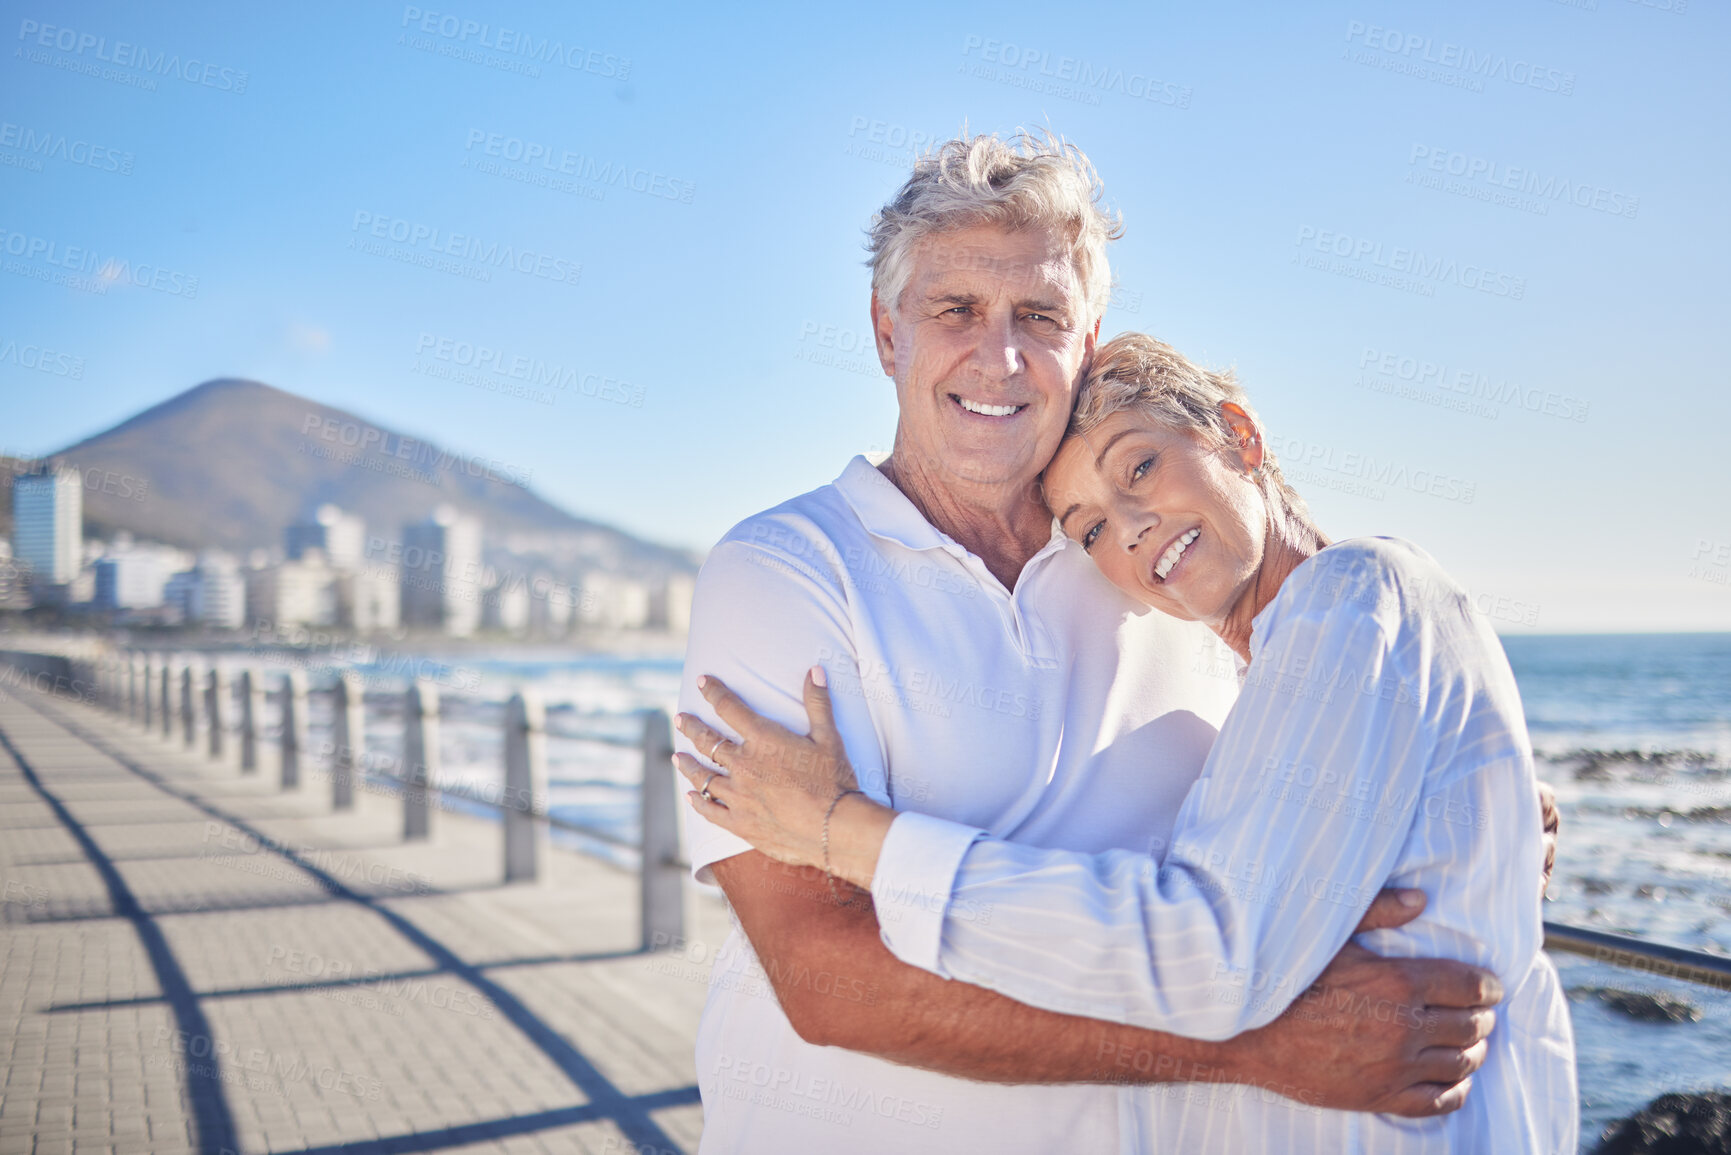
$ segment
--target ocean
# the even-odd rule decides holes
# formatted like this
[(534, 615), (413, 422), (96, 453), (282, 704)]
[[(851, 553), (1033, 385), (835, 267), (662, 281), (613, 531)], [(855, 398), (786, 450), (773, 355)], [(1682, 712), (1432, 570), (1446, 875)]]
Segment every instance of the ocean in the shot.
[[(1552, 921), (1619, 933), (1731, 957), (1731, 635), (1508, 636), (1503, 643), (1520, 686), (1541, 777), (1555, 785), (1563, 818), (1559, 852), (1545, 917)], [(502, 703), (516, 684), (535, 683), (549, 704), (549, 804), (553, 812), (632, 841), (637, 837), (641, 756), (632, 747), (582, 741), (575, 734), (602, 732), (624, 742), (638, 738), (641, 724), (621, 713), (649, 708), (674, 709), (682, 662), (663, 655), (548, 657), (524, 650), (508, 660), (446, 659), (437, 671), (474, 694), (448, 697), (442, 739), (445, 776), (486, 790), (500, 779)], [(1583, 1149), (1590, 1149), (1608, 1121), (1628, 1114), (1664, 1091), (1731, 1088), (1731, 994), (1563, 954), (1553, 958), (1571, 994), (1581, 1085)], [(1668, 994), (1683, 1001), (1678, 1022), (1639, 1022), (1613, 1006), (1618, 991)], [(400, 719), (369, 718), (369, 750), (386, 759), (400, 750)], [(596, 841), (566, 838), (594, 852), (629, 862), (630, 855)], [(323, 705), (314, 705), (314, 731), (324, 726)]]

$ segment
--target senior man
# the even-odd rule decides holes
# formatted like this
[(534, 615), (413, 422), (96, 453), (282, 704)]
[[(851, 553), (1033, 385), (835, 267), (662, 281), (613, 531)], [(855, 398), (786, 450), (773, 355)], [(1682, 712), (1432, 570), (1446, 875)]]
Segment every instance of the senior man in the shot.
[[(1066, 427), (1073, 393), (1095, 347), (1110, 281), (1104, 247), (1117, 228), (1099, 207), (1099, 185), (1081, 152), (1048, 140), (954, 139), (926, 158), (872, 224), (872, 318), (881, 364), (895, 382), (900, 413), (892, 455), (877, 468), (857, 457), (832, 484), (741, 522), (714, 548), (698, 579), (680, 708), (720, 726), (695, 687), (700, 674), (717, 674), (759, 711), (803, 731), (802, 683), (814, 662), (826, 668), (839, 727), (864, 789), (879, 801), (962, 821), (1028, 844), (1087, 851), (1160, 849), (1232, 700), (1233, 682), (1205, 672), (1216, 649), (1205, 630), (1132, 605), (1056, 529), (1036, 486)], [(1497, 992), (1487, 971), (1438, 960), (1381, 960), (1349, 945), (1310, 994), (1269, 1027), (1217, 1045), (1040, 1010), (900, 964), (880, 942), (878, 924), (934, 897), (920, 868), (895, 881), (896, 900), (873, 909), (868, 895), (775, 862), (694, 815), (686, 827), (695, 875), (724, 889), (736, 928), (717, 956), (696, 1050), (706, 1152), (1139, 1151), (1156, 1133), (1205, 1152), (1210, 1111), (1231, 1110), (1232, 1093), (1185, 1085), (1157, 1094), (1135, 1084), (1243, 1083), (1317, 1105), (1417, 1115), (1452, 1109), (1481, 1058)], [(1015, 918), (1015, 912), (981, 909), (968, 918)]]

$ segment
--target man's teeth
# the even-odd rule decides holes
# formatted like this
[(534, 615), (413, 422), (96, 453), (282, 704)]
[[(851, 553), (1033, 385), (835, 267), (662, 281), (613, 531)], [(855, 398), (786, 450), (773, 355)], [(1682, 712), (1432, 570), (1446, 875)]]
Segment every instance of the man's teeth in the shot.
[(1188, 547), (1199, 535), (1199, 529), (1193, 529), (1176, 540), (1161, 557), (1155, 567), (1155, 573), (1160, 579), (1164, 580)]
[(957, 400), (962, 407), (970, 412), (987, 416), (1000, 417), (1013, 415), (1021, 407), (1014, 405), (989, 405), (958, 397)]

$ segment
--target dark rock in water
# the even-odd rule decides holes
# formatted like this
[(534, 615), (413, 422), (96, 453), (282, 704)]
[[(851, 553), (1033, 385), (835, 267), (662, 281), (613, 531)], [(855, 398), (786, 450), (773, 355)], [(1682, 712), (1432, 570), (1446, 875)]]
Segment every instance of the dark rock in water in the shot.
[(1569, 989), (1570, 995), (1595, 997), (1608, 1006), (1638, 1021), (1680, 1023), (1697, 1021), (1703, 1016), (1699, 1007), (1685, 999), (1661, 992), (1638, 992), (1605, 987), (1584, 986)]
[(1613, 893), (1617, 885), (1609, 881), (1588, 876), (1582, 876), (1581, 882), (1586, 894), (1599, 895)]
[(1669, 1093), (1654, 1100), (1634, 1115), (1609, 1125), (1595, 1151), (1596, 1155), (1731, 1155), (1731, 1096), (1719, 1091), (1693, 1094)]

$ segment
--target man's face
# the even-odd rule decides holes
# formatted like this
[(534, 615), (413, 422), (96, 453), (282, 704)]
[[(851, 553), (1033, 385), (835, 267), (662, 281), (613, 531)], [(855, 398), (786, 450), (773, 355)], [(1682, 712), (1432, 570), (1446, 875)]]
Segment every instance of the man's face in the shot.
[(880, 360), (896, 381), (900, 409), (896, 454), (916, 457), (920, 470), (972, 485), (1023, 487), (1029, 485), (1054, 454), (1068, 422), (1073, 391), (1096, 343), (1099, 323), (1090, 313), (1067, 242), (1048, 228), (1009, 232), (990, 225), (931, 235), (915, 246), (911, 275), (895, 310), (873, 298), (873, 313)]

